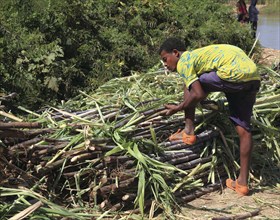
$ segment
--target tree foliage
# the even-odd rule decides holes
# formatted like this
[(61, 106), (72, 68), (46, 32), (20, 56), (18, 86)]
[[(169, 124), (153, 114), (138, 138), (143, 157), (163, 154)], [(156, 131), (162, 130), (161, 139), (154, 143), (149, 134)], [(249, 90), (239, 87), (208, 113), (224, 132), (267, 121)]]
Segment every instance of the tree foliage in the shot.
[(35, 108), (47, 103), (71, 98), (77, 94), (78, 90), (91, 91), (111, 78), (129, 75), (134, 71), (145, 71), (159, 63), (157, 50), (161, 42), (169, 36), (177, 36), (184, 39), (189, 49), (215, 43), (227, 43), (236, 45), (248, 52), (255, 41), (251, 38), (249, 25), (241, 25), (237, 22), (233, 10), (219, 1), (209, 0), (202, 1), (186, 0), (169, 1), (165, 0), (154, 1), (150, 0), (105, 0), (101, 1), (89, 0), (62, 0), (58, 1), (52, 0), (0, 0), (1, 5), (0, 12), (0, 72), (2, 92), (18, 92), (20, 104)]

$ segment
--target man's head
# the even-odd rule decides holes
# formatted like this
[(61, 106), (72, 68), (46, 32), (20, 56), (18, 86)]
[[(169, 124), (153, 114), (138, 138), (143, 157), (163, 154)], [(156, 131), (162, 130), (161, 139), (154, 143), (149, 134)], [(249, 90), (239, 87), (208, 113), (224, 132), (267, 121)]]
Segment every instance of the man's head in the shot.
[(251, 0), (251, 1), (250, 5), (255, 6), (256, 6), (257, 2), (257, 0)]
[(180, 40), (176, 38), (169, 38), (163, 42), (159, 50), (159, 53), (163, 62), (164, 62), (164, 66), (169, 70), (172, 71), (176, 71), (178, 61), (182, 52), (186, 50), (185, 44)]

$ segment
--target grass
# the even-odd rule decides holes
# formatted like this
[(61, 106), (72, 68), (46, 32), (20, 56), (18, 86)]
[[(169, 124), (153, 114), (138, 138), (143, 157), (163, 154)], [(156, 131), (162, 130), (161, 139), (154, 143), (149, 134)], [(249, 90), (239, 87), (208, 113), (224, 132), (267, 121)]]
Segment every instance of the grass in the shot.
[(265, 6), (260, 10), (261, 14), (272, 15), (276, 16), (277, 14), (279, 18), (280, 15), (280, 11), (279, 9), (280, 7), (280, 0), (277, 4), (269, 5)]
[(266, 0), (265, 3), (265, 5), (261, 5), (260, 9), (260, 13), (262, 14), (271, 15), (278, 15), (279, 18), (280, 14), (280, 1), (278, 0)]

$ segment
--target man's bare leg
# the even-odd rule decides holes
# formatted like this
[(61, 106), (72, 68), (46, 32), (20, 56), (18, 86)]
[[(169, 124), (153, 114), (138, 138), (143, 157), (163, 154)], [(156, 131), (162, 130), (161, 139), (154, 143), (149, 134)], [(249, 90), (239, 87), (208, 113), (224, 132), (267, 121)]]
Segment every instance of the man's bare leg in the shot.
[(240, 171), (239, 175), (236, 181), (231, 181), (233, 180), (228, 179), (227, 182), (227, 186), (230, 188), (235, 189), (236, 187), (236, 182), (237, 180), (238, 185), (243, 187), (241, 191), (240, 187), (236, 190), (237, 192), (241, 194), (245, 195), (248, 193), (248, 189), (247, 185), (248, 185), (249, 172), (251, 157), (252, 150), (253, 146), (252, 141), (252, 137), (251, 132), (247, 131), (247, 130), (240, 126), (236, 126), (236, 130), (239, 136), (240, 142)]
[[(177, 140), (182, 140), (187, 144), (194, 144), (196, 141), (196, 136), (194, 135), (195, 125), (194, 126), (195, 112), (196, 104), (194, 104), (188, 107), (189, 108), (184, 109), (185, 117), (185, 127), (183, 131), (179, 131), (174, 134), (172, 134), (169, 138), (170, 141)], [(190, 91), (184, 85), (184, 100), (187, 100), (190, 96)], [(203, 96), (207, 97), (208, 94), (204, 92), (203, 88), (201, 88), (203, 91)], [(195, 86), (201, 86), (199, 85), (201, 84), (197, 85)]]
[[(184, 110), (185, 116), (185, 129), (186, 134), (190, 135), (194, 135), (195, 125), (194, 126), (195, 112), (196, 106), (192, 106)], [(184, 87), (184, 99), (188, 99), (187, 98), (189, 95), (189, 90)], [(206, 92), (205, 94), (205, 98), (206, 98), (208, 94)]]
[(236, 130), (239, 136), (240, 142), (240, 173), (238, 179), (237, 179), (239, 184), (242, 185), (247, 185), (248, 183), (249, 172), (251, 159), (251, 155), (253, 146), (252, 140), (252, 136), (251, 132), (247, 131), (247, 130), (240, 126), (236, 126)]
[(194, 125), (195, 112), (195, 108), (187, 108), (189, 109), (185, 109), (185, 133), (189, 135), (194, 135), (195, 126)]
[[(194, 133), (194, 129), (195, 129), (194, 125), (195, 111), (195, 107), (191, 107), (189, 108), (188, 108), (184, 110), (185, 116), (185, 133), (189, 135), (193, 135)], [(190, 93), (188, 89), (187, 90), (185, 86), (184, 87), (184, 99), (187, 99)]]

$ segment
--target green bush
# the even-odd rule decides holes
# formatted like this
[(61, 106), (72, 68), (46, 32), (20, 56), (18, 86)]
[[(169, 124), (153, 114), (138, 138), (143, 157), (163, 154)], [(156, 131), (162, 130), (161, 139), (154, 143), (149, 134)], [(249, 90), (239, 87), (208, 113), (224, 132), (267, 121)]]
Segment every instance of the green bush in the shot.
[(1, 86), (2, 92), (17, 92), (19, 96), (19, 104), (32, 108), (36, 108), (48, 103), (54, 103), (63, 99), (69, 99), (77, 95), (79, 90), (92, 91), (110, 79), (116, 77), (126, 76), (136, 71), (146, 71), (160, 62), (157, 50), (161, 42), (169, 36), (177, 36), (183, 38), (190, 49), (214, 43), (227, 43), (236, 45), (249, 52), (255, 40), (251, 38), (249, 25), (239, 25), (231, 8), (221, 3), (223, 1), (206, 0), (202, 1), (188, 0), (177, 0), (172, 2), (165, 0), (154, 1), (130, 0), (123, 1), (115, 0), (94, 1), (90, 0), (62, 0), (58, 1), (50, 0), (0, 0), (0, 57), (1, 61), (0, 66)]

